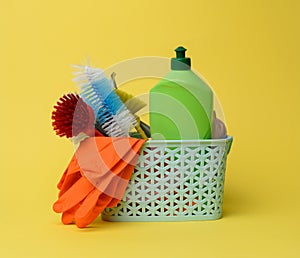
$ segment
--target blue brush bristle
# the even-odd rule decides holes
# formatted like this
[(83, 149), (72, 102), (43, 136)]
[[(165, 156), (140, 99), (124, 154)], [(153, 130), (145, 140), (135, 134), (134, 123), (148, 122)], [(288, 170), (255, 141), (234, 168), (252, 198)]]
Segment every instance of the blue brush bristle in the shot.
[(81, 91), (81, 95), (90, 106), (91, 106), (97, 116), (98, 110), (102, 107), (100, 106), (105, 106), (110, 110), (112, 114), (116, 114), (118, 111), (122, 106), (115, 93), (112, 88), (111, 89), (110, 83), (107, 78), (103, 78), (100, 80), (98, 80), (88, 85), (82, 87)]
[(78, 77), (76, 79), (79, 83), (81, 91), (80, 94), (81, 96), (88, 105), (90, 105), (94, 112), (95, 116), (95, 120), (101, 125), (108, 135), (113, 136), (121, 136), (128, 135), (130, 129), (135, 125), (136, 121), (134, 117), (128, 110), (117, 94), (115, 92), (112, 86), (112, 82), (107, 78), (102, 70), (86, 66), (81, 68), (81, 72), (77, 73)]

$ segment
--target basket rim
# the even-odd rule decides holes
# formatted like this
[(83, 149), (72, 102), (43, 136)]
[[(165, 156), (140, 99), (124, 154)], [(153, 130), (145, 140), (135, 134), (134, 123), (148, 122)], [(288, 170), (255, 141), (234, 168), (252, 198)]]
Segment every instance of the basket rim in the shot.
[(186, 146), (206, 146), (211, 144), (212, 145), (223, 145), (227, 146), (227, 155), (230, 152), (233, 140), (233, 137), (228, 135), (226, 138), (218, 139), (201, 139), (181, 140), (150, 140), (146, 141), (143, 145), (143, 148), (152, 147), (167, 146), (171, 147)]
[(226, 138), (218, 139), (199, 139), (181, 140), (149, 140), (144, 143), (144, 146), (146, 146), (154, 144), (163, 144), (163, 143), (167, 144), (171, 143), (172, 144), (199, 144), (204, 143), (202, 144), (217, 143), (223, 143), (232, 142), (233, 138), (233, 137), (228, 135)]

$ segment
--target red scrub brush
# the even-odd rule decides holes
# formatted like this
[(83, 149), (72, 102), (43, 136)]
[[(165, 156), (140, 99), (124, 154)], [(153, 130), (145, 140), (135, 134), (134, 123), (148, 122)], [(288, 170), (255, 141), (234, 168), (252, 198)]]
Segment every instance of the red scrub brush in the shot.
[(61, 137), (65, 136), (69, 138), (77, 136), (81, 133), (84, 133), (89, 136), (95, 136), (94, 117), (94, 113), (91, 107), (85, 103), (81, 97), (77, 94), (69, 93), (60, 98), (54, 108), (55, 109), (52, 113), (52, 124), (53, 128), (57, 135)]

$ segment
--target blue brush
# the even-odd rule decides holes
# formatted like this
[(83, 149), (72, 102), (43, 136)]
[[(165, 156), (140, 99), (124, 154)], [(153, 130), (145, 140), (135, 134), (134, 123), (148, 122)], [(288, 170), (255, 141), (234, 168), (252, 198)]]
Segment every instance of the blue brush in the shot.
[(115, 92), (113, 86), (112, 81), (107, 78), (101, 69), (92, 68), (88, 66), (74, 66), (80, 70), (74, 74), (78, 75), (74, 80), (79, 83), (80, 95), (87, 104), (91, 106), (94, 112), (96, 124), (99, 124), (103, 130), (107, 135), (115, 137), (124, 136), (129, 136), (129, 132), (136, 124), (136, 120)]

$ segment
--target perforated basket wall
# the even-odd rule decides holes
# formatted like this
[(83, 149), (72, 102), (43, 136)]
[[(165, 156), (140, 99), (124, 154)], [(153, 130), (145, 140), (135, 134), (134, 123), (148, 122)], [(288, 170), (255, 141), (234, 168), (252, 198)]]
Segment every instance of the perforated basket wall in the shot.
[(115, 208), (106, 208), (102, 214), (102, 219), (110, 221), (168, 221), (191, 220), (200, 220), (217, 219), (221, 217), (224, 185), (224, 178), (226, 166), (226, 159), (232, 143), (232, 137), (226, 139), (210, 140), (180, 141), (149, 141), (145, 143), (141, 151), (141, 154), (122, 201)]

